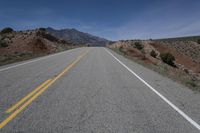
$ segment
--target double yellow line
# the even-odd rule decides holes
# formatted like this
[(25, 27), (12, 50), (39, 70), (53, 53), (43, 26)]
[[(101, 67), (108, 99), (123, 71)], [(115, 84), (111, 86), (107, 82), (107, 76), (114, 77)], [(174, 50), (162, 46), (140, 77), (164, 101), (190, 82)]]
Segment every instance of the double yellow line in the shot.
[(22, 111), (36, 99), (46, 90), (55, 82), (66, 73), (78, 63), (89, 51), (88, 49), (88, 51), (79, 56), (68, 66), (60, 73), (55, 77), (47, 80), (40, 85), (31, 92), (8, 109), (7, 108), (6, 113), (13, 113), (11, 114), (5, 119), (0, 123), (0, 129), (1, 129), (5, 126), (12, 120)]

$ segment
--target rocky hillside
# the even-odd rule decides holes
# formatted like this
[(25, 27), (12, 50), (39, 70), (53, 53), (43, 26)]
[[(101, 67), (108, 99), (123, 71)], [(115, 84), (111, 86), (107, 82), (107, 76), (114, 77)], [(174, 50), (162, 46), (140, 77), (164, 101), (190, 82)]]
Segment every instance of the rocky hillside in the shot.
[(175, 41), (168, 40), (168, 41), (166, 40), (164, 41), (157, 41), (159, 42), (163, 45), (176, 49), (177, 51), (178, 52), (187, 56), (193, 60), (195, 62), (200, 63), (200, 44), (198, 43), (196, 42), (198, 41), (184, 40), (185, 41), (181, 40), (173, 40)]
[(41, 28), (40, 29), (32, 30), (21, 31), (3, 30), (0, 34), (0, 65), (6, 64), (12, 62), (16, 60), (21, 60), (25, 59), (44, 55), (61, 51), (75, 47), (76, 47), (80, 46), (73, 43), (70, 43), (64, 40), (58, 39), (55, 37), (47, 33), (45, 29)]
[(46, 29), (48, 33), (58, 38), (63, 39), (67, 41), (79, 44), (94, 46), (104, 46), (109, 43), (109, 41), (103, 38), (97, 37), (87, 33), (81, 32), (75, 29), (66, 29), (56, 30), (52, 28), (51, 29), (50, 27)]
[(155, 68), (155, 70), (163, 73), (167, 73), (169, 76), (173, 77), (177, 77), (177, 79), (183, 78), (182, 79), (182, 81), (186, 83), (187, 82), (190, 86), (200, 87), (200, 45), (198, 41), (196, 39), (195, 41), (189, 40), (122, 40), (114, 43), (108, 46), (112, 49), (116, 50), (126, 56), (132, 57), (140, 62), (141, 62), (147, 66), (151, 66), (151, 67)]

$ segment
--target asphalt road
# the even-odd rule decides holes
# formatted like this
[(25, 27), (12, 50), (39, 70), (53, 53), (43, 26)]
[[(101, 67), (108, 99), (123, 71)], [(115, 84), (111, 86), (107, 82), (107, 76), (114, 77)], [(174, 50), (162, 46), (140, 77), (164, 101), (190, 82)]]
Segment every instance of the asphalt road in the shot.
[(117, 54), (110, 50), (103, 48), (78, 48), (72, 50), (28, 61), (18, 63), (6, 66), (0, 67), (0, 133), (79, 133), (200, 133), (199, 125), (200, 121), (200, 94), (189, 89), (144, 67)]

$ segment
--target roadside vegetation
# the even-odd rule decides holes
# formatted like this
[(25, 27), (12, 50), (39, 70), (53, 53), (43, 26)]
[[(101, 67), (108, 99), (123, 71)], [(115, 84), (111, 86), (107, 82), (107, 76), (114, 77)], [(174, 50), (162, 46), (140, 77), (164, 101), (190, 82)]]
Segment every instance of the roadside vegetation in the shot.
[(4, 40), (0, 40), (0, 48), (8, 47), (8, 45)]
[(158, 54), (154, 51), (156, 50), (151, 50), (150, 55), (154, 58), (156, 58)]
[(199, 40), (198, 38), (197, 43), (200, 44), (200, 39)]
[[(169, 49), (168, 51), (166, 47), (165, 47), (161, 49), (161, 44), (151, 44), (155, 42), (151, 40), (148, 43), (144, 41), (132, 40), (127, 41), (126, 39), (126, 41), (122, 41), (116, 42), (108, 46), (111, 49), (119, 54), (120, 54), (140, 64), (157, 72), (164, 76), (168, 77), (179, 83), (183, 84), (189, 88), (196, 91), (200, 91), (200, 80), (198, 77), (198, 71), (197, 71), (197, 76), (195, 76), (196, 74), (192, 71), (187, 68), (184, 68), (183, 65), (177, 63), (176, 61), (177, 55), (174, 55), (174, 51)], [(199, 73), (200, 75), (200, 70)]]
[(175, 57), (170, 53), (162, 53), (161, 52), (160, 57), (164, 63), (165, 63), (173, 67), (175, 67), (174, 60), (175, 62)]
[(135, 42), (134, 44), (135, 48), (139, 49), (137, 50), (141, 50), (145, 47), (139, 42)]

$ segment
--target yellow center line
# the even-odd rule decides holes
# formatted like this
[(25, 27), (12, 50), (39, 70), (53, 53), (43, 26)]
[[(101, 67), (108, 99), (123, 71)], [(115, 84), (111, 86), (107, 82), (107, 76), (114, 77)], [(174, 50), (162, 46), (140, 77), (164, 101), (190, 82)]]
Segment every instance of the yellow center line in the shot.
[(76, 60), (75, 60), (67, 67), (59, 74), (54, 78), (50, 81), (40, 90), (27, 101), (21, 106), (17, 109), (10, 115), (0, 123), (0, 129), (1, 129), (5, 126), (12, 120), (22, 111), (29, 105), (38, 97), (47, 89), (55, 82), (67, 72), (79, 62), (89, 51), (89, 49), (87, 52), (77, 57)]
[(53, 79), (49, 79), (44, 82), (34, 90), (27, 95), (15, 104), (8, 109), (7, 108), (6, 113), (10, 113), (17, 108), (23, 103), (37, 92), (51, 81)]

